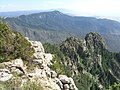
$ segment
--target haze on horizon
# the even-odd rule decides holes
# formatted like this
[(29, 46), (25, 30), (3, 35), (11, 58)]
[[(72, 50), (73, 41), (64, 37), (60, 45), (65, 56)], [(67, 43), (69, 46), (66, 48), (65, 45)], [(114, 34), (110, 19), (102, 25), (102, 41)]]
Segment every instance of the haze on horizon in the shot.
[(82, 16), (92, 16), (96, 17), (112, 19), (115, 20), (120, 21), (120, 0), (8, 0), (10, 1), (6, 0), (1, 0), (0, 3), (0, 12), (16, 11), (33, 10), (48, 10), (52, 9), (57, 10), (61, 10), (65, 11), (65, 12), (73, 15)]

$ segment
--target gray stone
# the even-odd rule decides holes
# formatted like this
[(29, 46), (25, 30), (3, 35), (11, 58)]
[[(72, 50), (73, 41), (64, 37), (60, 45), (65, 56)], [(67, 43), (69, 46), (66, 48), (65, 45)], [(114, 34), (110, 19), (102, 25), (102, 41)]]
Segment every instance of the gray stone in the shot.
[(51, 77), (51, 72), (46, 72), (47, 77)]
[(58, 77), (60, 81), (64, 84), (69, 84), (70, 82), (69, 78), (65, 75), (59, 75), (59, 77)]
[(17, 69), (14, 71), (17, 75), (24, 75), (24, 74), (21, 70)]
[(14, 75), (10, 74), (10, 71), (6, 69), (0, 69), (0, 81), (4, 81), (3, 82), (11, 79), (13, 76)]
[(51, 77), (53, 78), (57, 77), (57, 73), (55, 71), (51, 71)]
[(73, 79), (71, 78), (69, 78), (70, 84), (70, 88), (73, 90), (78, 90), (78, 89), (75, 84)]
[(16, 59), (11, 61), (11, 63), (14, 65), (12, 66), (24, 67), (24, 64), (22, 59), (20, 58), (21, 59)]
[(75, 90), (74, 85), (72, 84), (68, 85), (70, 86), (70, 90)]
[(63, 85), (61, 81), (57, 78), (55, 78), (56, 82), (59, 86), (62, 90), (63, 89)]
[(68, 89), (69, 90), (69, 88), (70, 88), (68, 84), (64, 84), (64, 89)]

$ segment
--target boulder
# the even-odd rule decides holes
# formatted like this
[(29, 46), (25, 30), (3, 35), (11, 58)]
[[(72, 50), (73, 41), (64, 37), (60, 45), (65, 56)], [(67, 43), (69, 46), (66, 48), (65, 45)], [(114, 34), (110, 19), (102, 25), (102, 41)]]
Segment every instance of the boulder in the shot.
[(11, 61), (11, 63), (14, 65), (12, 66), (24, 67), (24, 64), (22, 59), (20, 58), (21, 59), (16, 59)]
[(60, 81), (64, 84), (69, 84), (70, 83), (69, 78), (65, 75), (59, 75), (59, 77), (58, 77)]
[(53, 78), (57, 77), (57, 73), (54, 71), (50, 71), (51, 73), (51, 78)]
[(17, 69), (16, 68), (14, 72), (18, 75), (24, 75), (24, 74), (21, 70)]
[(48, 53), (46, 54), (45, 54), (44, 58), (47, 59), (51, 61), (53, 58), (52, 59), (52, 54)]
[(73, 90), (78, 90), (78, 89), (75, 84), (73, 79), (71, 78), (69, 78), (70, 84), (70, 89)]
[(55, 78), (56, 82), (56, 85), (57, 83), (59, 87), (63, 90), (63, 85), (61, 81), (57, 78)]
[(20, 58), (18, 59), (16, 59), (9, 62), (3, 62), (1, 65), (5, 66), (4, 67), (9, 69), (11, 73), (21, 74), (24, 73), (25, 74), (26, 73), (25, 69), (27, 68), (23, 66), (25, 65), (24, 64), (22, 59)]
[(42, 52), (40, 53), (41, 52), (36, 52), (35, 54), (34, 52), (34, 57), (37, 59), (43, 60), (44, 58), (44, 54), (46, 54)]
[(51, 77), (51, 72), (47, 72), (46, 70), (46, 73), (47, 77)]
[(70, 88), (68, 84), (64, 84), (64, 88), (65, 90), (69, 90), (69, 88)]
[(72, 84), (69, 85), (70, 89), (71, 90), (75, 90), (74, 85)]
[(10, 74), (10, 71), (6, 69), (0, 69), (0, 81), (4, 81), (3, 82), (11, 79), (13, 76), (14, 75)]
[(35, 52), (44, 52), (44, 49), (42, 43), (37, 41), (30, 41), (32, 45), (35, 50)]

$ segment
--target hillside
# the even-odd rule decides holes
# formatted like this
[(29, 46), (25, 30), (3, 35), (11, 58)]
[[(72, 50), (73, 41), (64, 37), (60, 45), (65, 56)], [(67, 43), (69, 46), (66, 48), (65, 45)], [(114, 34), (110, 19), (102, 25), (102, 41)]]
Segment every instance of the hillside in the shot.
[(120, 23), (116, 21), (105, 19), (98, 19), (91, 17), (84, 17), (70, 16), (62, 13), (58, 11), (53, 11), (51, 12), (44, 12), (27, 15), (22, 15), (17, 17), (9, 18), (4, 18), (4, 21), (8, 23), (12, 29), (12, 30), (17, 31), (23, 34), (23, 35), (28, 37), (33, 40), (38, 40), (44, 43), (46, 42), (53, 43), (60, 43), (60, 42), (65, 40), (68, 37), (73, 36), (80, 37), (84, 38), (85, 34), (86, 34), (89, 32), (97, 32), (101, 34), (105, 39), (107, 43), (109, 50), (119, 52), (120, 50), (120, 46), (119, 48), (120, 42), (119, 40), (120, 36)]
[[(120, 60), (119, 54), (115, 53), (113, 53), (107, 50), (107, 46), (103, 38), (97, 33), (88, 33), (85, 38), (86, 39), (81, 39), (73, 37), (71, 37), (67, 39), (58, 46), (51, 45), (47, 43), (45, 45), (44, 43), (45, 51), (51, 53), (52, 53), (56, 55), (56, 58), (54, 58), (53, 66), (52, 68), (57, 71), (55, 72), (61, 73), (61, 72), (74, 78), (76, 84), (79, 90), (108, 90), (111, 85), (113, 85), (111, 90), (118, 90), (119, 86), (114, 89), (115, 87), (114, 83), (120, 83), (120, 65), (119, 58)], [(61, 66), (65, 67), (63, 68), (61, 68)], [(59, 70), (60, 67), (61, 69)], [(64, 71), (66, 72), (63, 72)], [(116, 85), (117, 87), (117, 84)]]

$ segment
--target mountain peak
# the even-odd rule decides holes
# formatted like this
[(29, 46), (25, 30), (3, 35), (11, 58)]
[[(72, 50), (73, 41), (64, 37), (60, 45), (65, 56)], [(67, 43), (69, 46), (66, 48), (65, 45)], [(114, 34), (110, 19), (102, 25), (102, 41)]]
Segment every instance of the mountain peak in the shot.
[(63, 14), (63, 13), (57, 10), (56, 10), (49, 12), (57, 15)]
[(60, 13), (61, 13), (61, 12), (57, 10), (55, 10), (51, 12)]
[(97, 49), (99, 48), (102, 49), (107, 49), (107, 48), (106, 44), (104, 40), (101, 36), (101, 35), (97, 33), (93, 33), (91, 32), (87, 34), (85, 38), (86, 42), (87, 45), (89, 49), (92, 49), (93, 47)]

